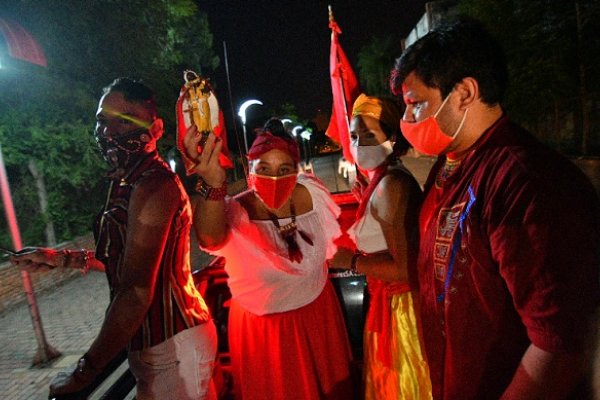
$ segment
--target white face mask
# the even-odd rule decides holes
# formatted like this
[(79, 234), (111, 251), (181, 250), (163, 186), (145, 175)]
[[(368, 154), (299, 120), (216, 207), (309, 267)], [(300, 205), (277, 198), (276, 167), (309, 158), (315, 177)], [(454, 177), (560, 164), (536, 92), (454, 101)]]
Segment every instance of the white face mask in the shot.
[(357, 141), (351, 142), (350, 151), (356, 163), (361, 169), (369, 171), (374, 169), (381, 165), (393, 151), (393, 145), (388, 139), (386, 141), (380, 144), (372, 146), (358, 146)]

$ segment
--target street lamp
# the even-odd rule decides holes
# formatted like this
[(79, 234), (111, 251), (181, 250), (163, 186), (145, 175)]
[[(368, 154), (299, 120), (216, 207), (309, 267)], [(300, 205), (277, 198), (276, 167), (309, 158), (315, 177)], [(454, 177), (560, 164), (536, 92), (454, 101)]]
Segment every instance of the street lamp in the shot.
[(305, 150), (306, 163), (309, 163), (311, 154), (310, 153), (310, 138), (312, 134), (313, 133), (309, 130), (305, 129), (300, 133), (300, 137), (303, 139), (303, 143)]
[(300, 136), (303, 140), (305, 147), (305, 151), (306, 161), (308, 162), (310, 158), (311, 154), (310, 153), (310, 138), (312, 134), (313, 133), (309, 130), (306, 129), (300, 133)]
[(297, 131), (303, 128), (301, 125), (298, 125), (294, 127), (291, 132), (292, 132), (293, 136), (296, 137), (298, 136), (298, 132)]
[(304, 168), (303, 168), (305, 172), (311, 172), (312, 174), (313, 170), (312, 164), (310, 161), (310, 138), (312, 134), (311, 130), (307, 129), (305, 129), (300, 133), (300, 137), (302, 138), (304, 153), (305, 155)]
[(312, 134), (309, 130), (304, 130), (300, 135), (303, 140), (309, 141)]
[(245, 152), (247, 155), (248, 151), (247, 133), (246, 126), (246, 111), (249, 106), (254, 105), (264, 105), (261, 101), (253, 99), (251, 99), (241, 103), (243, 104), (239, 107), (238, 116), (241, 118), (244, 138)]

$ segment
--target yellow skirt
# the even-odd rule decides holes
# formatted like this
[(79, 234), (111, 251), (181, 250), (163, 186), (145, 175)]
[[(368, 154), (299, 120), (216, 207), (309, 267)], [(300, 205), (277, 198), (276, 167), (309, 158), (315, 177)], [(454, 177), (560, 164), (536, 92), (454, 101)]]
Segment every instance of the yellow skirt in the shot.
[(391, 332), (390, 342), (391, 366), (385, 366), (377, 356), (378, 348), (378, 333), (365, 329), (364, 336), (364, 370), (365, 400), (412, 399), (417, 400), (432, 399), (432, 391), (428, 367), (420, 343), (412, 297), (410, 291), (399, 294), (394, 294), (386, 301), (391, 301), (391, 322), (389, 328)]

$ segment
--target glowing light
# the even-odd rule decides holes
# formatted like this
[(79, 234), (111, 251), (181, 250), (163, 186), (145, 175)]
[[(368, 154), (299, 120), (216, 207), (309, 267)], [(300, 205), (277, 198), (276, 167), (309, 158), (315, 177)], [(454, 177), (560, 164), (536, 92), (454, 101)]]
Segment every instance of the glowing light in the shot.
[(255, 99), (251, 99), (242, 103), (240, 107), (238, 112), (238, 116), (241, 118), (244, 138), (244, 144), (246, 155), (248, 152), (248, 145), (246, 125), (246, 110), (249, 106), (254, 105), (262, 105), (264, 104), (260, 101)]
[(291, 132), (292, 132), (293, 136), (295, 136), (295, 138), (298, 134), (297, 131), (303, 128), (301, 125), (298, 125), (294, 127)]
[(309, 130), (305, 130), (299, 134), (305, 140), (309, 141), (312, 134)]
[(283, 118), (285, 119), (281, 119), (281, 121), (283, 124), (288, 123), (292, 123), (292, 120), (287, 118)]
[(240, 106), (238, 113), (238, 115), (241, 119), (243, 124), (245, 125), (246, 123), (246, 110), (249, 106), (254, 105), (262, 105), (264, 104), (260, 101), (255, 99), (251, 99), (246, 101)]

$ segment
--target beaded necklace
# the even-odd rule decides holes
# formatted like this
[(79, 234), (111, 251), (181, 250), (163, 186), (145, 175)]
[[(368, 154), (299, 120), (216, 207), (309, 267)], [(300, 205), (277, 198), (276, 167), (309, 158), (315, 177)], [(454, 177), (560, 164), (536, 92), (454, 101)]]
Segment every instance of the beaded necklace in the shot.
[(456, 160), (452, 160), (446, 159), (444, 164), (437, 174), (435, 182), (437, 187), (442, 187), (446, 181), (453, 173), (456, 169), (461, 163), (463, 159)]
[(290, 201), (291, 222), (283, 226), (280, 225), (278, 217), (265, 207), (266, 210), (271, 221), (277, 229), (279, 234), (285, 242), (288, 249), (288, 258), (294, 262), (302, 262), (303, 256), (296, 239), (296, 231), (309, 245), (313, 246), (313, 242), (307, 234), (301, 230), (298, 230), (296, 222), (296, 216), (294, 202)]

